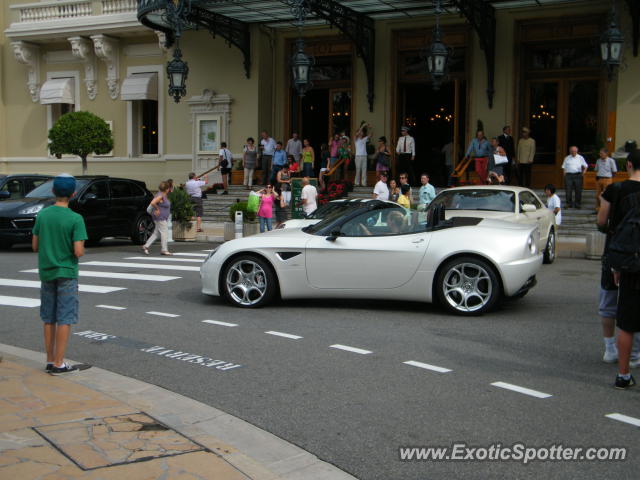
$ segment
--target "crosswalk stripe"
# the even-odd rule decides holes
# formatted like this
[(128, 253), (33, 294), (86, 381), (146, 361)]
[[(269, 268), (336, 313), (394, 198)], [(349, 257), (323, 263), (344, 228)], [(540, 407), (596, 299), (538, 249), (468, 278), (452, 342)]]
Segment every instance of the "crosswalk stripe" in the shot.
[(115, 306), (109, 305), (96, 305), (97, 308), (100, 308), (114, 310), (126, 310), (126, 307)]
[(184, 271), (200, 271), (200, 267), (193, 266), (173, 265), (146, 264), (142, 263), (114, 262), (91, 261), (89, 262), (82, 262), (81, 265), (86, 266), (100, 266), (115, 267), (134, 268), (157, 269), (169, 270)]
[(149, 311), (145, 314), (160, 316), (173, 318), (177, 317), (181, 317), (180, 316), (179, 314), (174, 314), (162, 312), (154, 311)]
[[(179, 279), (182, 277), (175, 276), (153, 275), (147, 274), (125, 273), (99, 271), (79, 270), (79, 276), (84, 277), (106, 278), (130, 280), (149, 281), (163, 282), (173, 280)], [(32, 269), (30, 270), (22, 270), (21, 273), (38, 273), (38, 269)]]
[(171, 258), (149, 257), (135, 256), (133, 257), (125, 257), (126, 260), (135, 260), (156, 261), (179, 262), (186, 262), (201, 263), (205, 261), (202, 259), (180, 258)]
[[(34, 281), (15, 279), (0, 278), (0, 286), (14, 287), (41, 288), (41, 281)], [(79, 284), (79, 291), (85, 293), (109, 293), (127, 289), (124, 287), (116, 287), (93, 285)]]
[(20, 297), (6, 296), (0, 296), (0, 305), (12, 306), (21, 307), (40, 307), (40, 300), (38, 299)]
[(197, 257), (205, 257), (205, 258), (209, 256), (209, 254), (205, 253), (173, 253), (174, 256), (178, 256)]

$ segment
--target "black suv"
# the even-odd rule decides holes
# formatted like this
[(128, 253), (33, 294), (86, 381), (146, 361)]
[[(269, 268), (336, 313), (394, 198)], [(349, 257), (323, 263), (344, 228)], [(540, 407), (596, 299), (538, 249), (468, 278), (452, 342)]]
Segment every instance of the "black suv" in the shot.
[[(70, 208), (83, 216), (85, 222), (90, 243), (95, 244), (105, 237), (130, 237), (133, 243), (139, 245), (145, 243), (155, 228), (152, 218), (145, 210), (154, 196), (147, 190), (144, 182), (134, 180), (101, 176), (79, 176), (77, 180), (76, 192), (70, 202)], [(55, 203), (55, 198), (52, 191), (53, 180), (49, 180), (28, 193), (24, 199), (0, 201), (0, 247), (7, 248), (16, 243), (30, 242), (33, 228), (37, 214), (43, 209)]]
[(32, 174), (13, 174), (11, 175), (0, 175), (0, 200), (15, 199), (20, 199), (34, 189), (54, 177), (51, 176)]

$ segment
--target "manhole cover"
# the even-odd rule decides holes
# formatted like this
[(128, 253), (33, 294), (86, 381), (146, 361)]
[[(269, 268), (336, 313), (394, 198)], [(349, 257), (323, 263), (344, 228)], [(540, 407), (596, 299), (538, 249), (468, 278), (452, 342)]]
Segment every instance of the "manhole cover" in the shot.
[(204, 450), (201, 446), (144, 413), (134, 413), (110, 417), (85, 419), (80, 421), (35, 427), (37, 432), (82, 469), (87, 470), (141, 461)]

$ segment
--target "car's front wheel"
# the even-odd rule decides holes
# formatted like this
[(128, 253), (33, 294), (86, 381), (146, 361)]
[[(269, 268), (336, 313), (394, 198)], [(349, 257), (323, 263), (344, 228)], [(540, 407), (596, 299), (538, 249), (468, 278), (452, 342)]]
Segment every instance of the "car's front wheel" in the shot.
[(479, 258), (468, 256), (451, 259), (443, 265), (439, 272), (436, 282), (437, 297), (441, 304), (451, 312), (460, 315), (478, 315), (489, 311), (501, 296), (501, 286), (494, 268), (487, 262)]
[(221, 287), (224, 297), (235, 306), (247, 308), (253, 308), (263, 306), (272, 300), (276, 291), (276, 276), (268, 262), (258, 257), (251, 255), (243, 255), (235, 258), (223, 269)]
[(152, 219), (149, 215), (140, 215), (136, 220), (133, 225), (132, 229), (131, 238), (132, 242), (136, 245), (142, 245), (146, 243), (146, 242), (152, 234), (155, 228), (155, 225)]
[(556, 257), (556, 237), (555, 230), (552, 228), (549, 233), (545, 249), (543, 253), (543, 263), (548, 264), (553, 263)]

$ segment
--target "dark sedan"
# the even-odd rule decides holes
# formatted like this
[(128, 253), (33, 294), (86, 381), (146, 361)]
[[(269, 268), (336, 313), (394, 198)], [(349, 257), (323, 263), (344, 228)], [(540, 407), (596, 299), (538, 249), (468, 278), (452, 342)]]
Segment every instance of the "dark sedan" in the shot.
[[(102, 176), (88, 177), (77, 177), (76, 193), (70, 202), (70, 208), (83, 216), (85, 222), (90, 243), (98, 243), (103, 237), (129, 237), (135, 245), (144, 244), (153, 231), (154, 224), (146, 209), (152, 199), (152, 194), (147, 190), (144, 182), (134, 180)], [(37, 214), (43, 209), (55, 203), (55, 198), (52, 191), (53, 180), (49, 180), (33, 190), (20, 200), (7, 200), (0, 203), (0, 247), (7, 248), (16, 243), (30, 242)]]

